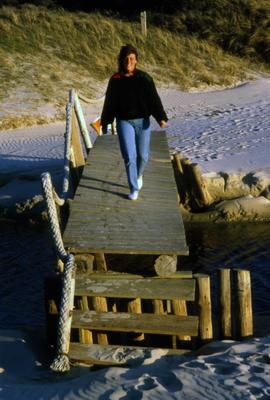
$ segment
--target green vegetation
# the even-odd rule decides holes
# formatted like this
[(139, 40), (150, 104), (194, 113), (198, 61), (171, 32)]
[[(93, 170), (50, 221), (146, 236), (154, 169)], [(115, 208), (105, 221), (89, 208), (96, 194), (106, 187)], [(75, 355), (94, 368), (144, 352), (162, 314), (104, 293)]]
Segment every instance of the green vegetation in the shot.
[[(159, 8), (159, 14), (152, 13), (152, 22), (177, 33), (186, 34), (206, 40), (220, 47), (237, 55), (257, 59), (270, 64), (270, 15), (269, 0), (177, 0), (168, 0), (159, 5), (163, 11), (163, 14)], [(167, 18), (162, 18), (165, 12)]]
[[(143, 39), (139, 21), (128, 21), (115, 14), (87, 13), (81, 12), (73, 13), (60, 9), (50, 9), (28, 5), (19, 8), (9, 7), (0, 7), (0, 101), (19, 90), (27, 88), (28, 102), (32, 95), (34, 105), (39, 101), (56, 104), (63, 110), (69, 88), (74, 87), (89, 97), (96, 95), (97, 82), (106, 81), (111, 73), (116, 70), (116, 57), (121, 44), (132, 43), (138, 48), (140, 57), (140, 67), (152, 74), (158, 83), (173, 83), (183, 90), (200, 89), (209, 85), (228, 86), (252, 77), (255, 70), (269, 70), (264, 55), (269, 51), (266, 23), (257, 29), (253, 36), (249, 37), (251, 23), (245, 10), (245, 19), (235, 16), (236, 20), (216, 21), (218, 11), (224, 1), (214, 1), (207, 13), (199, 9), (182, 11), (176, 16), (152, 13), (149, 17), (148, 36)], [(239, 47), (239, 53), (242, 57), (237, 56), (238, 42), (233, 34), (228, 40), (228, 28), (239, 30), (239, 37), (245, 36), (246, 46)], [(261, 56), (256, 57), (260, 42), (262, 47)], [(241, 28), (237, 28), (236, 23), (239, 19)], [(242, 3), (236, 0), (229, 3)], [(257, 3), (267, 3), (262, 0)]]

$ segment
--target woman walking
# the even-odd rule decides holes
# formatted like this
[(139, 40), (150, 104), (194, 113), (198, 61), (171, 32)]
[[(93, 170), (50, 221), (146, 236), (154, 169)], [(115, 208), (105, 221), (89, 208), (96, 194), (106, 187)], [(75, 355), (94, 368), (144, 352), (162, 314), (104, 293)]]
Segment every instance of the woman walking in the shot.
[(128, 198), (135, 201), (138, 197), (139, 191), (143, 185), (143, 175), (149, 156), (151, 131), (150, 126), (150, 115), (154, 117), (162, 128), (164, 128), (168, 119), (164, 110), (153, 80), (151, 76), (145, 72), (137, 69), (138, 55), (137, 51), (132, 45), (126, 45), (121, 47), (118, 57), (118, 71), (110, 78), (107, 89), (101, 119), (101, 124), (105, 132), (108, 124), (112, 123), (115, 117), (121, 152), (125, 163), (130, 191)]

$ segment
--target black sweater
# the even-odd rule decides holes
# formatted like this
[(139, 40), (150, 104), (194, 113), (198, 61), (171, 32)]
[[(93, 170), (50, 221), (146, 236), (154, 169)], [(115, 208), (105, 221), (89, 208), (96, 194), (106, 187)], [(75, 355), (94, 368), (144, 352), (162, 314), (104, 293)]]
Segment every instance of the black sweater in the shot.
[(121, 73), (117, 73), (112, 76), (109, 81), (106, 93), (105, 100), (101, 117), (101, 125), (105, 126), (110, 123), (116, 118), (125, 120), (149, 117), (151, 114), (159, 122), (163, 120), (167, 121), (168, 119), (163, 107), (152, 77), (145, 72), (137, 69), (134, 74), (128, 77)]

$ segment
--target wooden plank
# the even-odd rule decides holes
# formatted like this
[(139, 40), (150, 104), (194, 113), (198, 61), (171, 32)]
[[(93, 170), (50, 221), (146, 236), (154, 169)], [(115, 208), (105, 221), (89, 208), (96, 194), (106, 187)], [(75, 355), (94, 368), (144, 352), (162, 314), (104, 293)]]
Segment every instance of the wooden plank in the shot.
[(168, 149), (167, 141), (165, 132), (153, 132), (151, 141), (152, 155), (145, 174), (144, 185), (138, 200), (134, 202), (127, 200), (128, 188), (126, 174), (120, 151), (117, 137), (108, 135), (99, 137), (93, 149), (89, 154), (74, 200), (70, 203), (70, 217), (63, 237), (66, 248), (74, 252), (112, 253), (141, 254), (171, 254), (184, 255), (188, 254), (183, 223), (179, 207), (176, 186)]
[(123, 279), (119, 280), (111, 279), (96, 279), (83, 276), (79, 276), (76, 280), (75, 294), (80, 295), (109, 297), (126, 298), (158, 299), (166, 299), (170, 300), (175, 299), (188, 300), (193, 301), (195, 296), (195, 279), (175, 279), (165, 278), (158, 280), (154, 278), (132, 279)]
[[(187, 349), (174, 349), (158, 348), (135, 346), (129, 346), (109, 345), (105, 346), (94, 344), (90, 346), (85, 344), (81, 344), (72, 342), (70, 345), (69, 357), (71, 361), (77, 361), (84, 362), (87, 364), (118, 366), (128, 365), (130, 361), (130, 363), (134, 362), (134, 357), (139, 357), (140, 351), (158, 350), (165, 355), (181, 355), (190, 351)], [(119, 353), (119, 349), (121, 349), (120, 356)]]
[[(96, 279), (134, 279), (143, 278), (143, 276), (141, 275), (125, 273), (126, 272), (118, 272), (107, 270), (109, 271), (104, 272), (98, 271), (93, 271), (92, 273), (86, 274), (85, 273), (81, 274), (82, 278), (87, 279), (85, 278)], [(76, 276), (76, 281), (80, 275), (77, 271)]]
[[(107, 270), (106, 272), (94, 271), (90, 273), (82, 273), (80, 274), (77, 270), (76, 277), (76, 281), (81, 274), (84, 279), (88, 278), (93, 279), (118, 279), (145, 279), (142, 275), (126, 273), (127, 272), (119, 272)], [(188, 279), (193, 277), (193, 275), (192, 271), (182, 270), (180, 270), (169, 276), (165, 279)], [(164, 278), (159, 276), (155, 276), (151, 279), (159, 280), (163, 280)]]
[(75, 163), (74, 167), (79, 168), (77, 167), (83, 166), (85, 165), (85, 161), (84, 157), (81, 143), (80, 139), (80, 135), (77, 128), (76, 121), (76, 117), (74, 107), (72, 107), (72, 124), (71, 130), (72, 128), (71, 135), (71, 146), (73, 150), (74, 153)]
[(87, 329), (103, 331), (131, 332), (172, 335), (170, 334), (197, 336), (198, 332), (198, 317), (194, 316), (157, 315), (150, 314), (133, 314), (116, 312), (109, 312), (105, 313), (92, 311), (83, 311), (73, 310), (72, 328)]
[[(77, 239), (73, 242), (74, 243), (70, 242), (70, 246), (67, 248), (69, 252), (78, 254), (87, 252), (92, 253), (97, 251), (102, 251), (109, 254), (144, 254), (159, 255), (161, 250), (158, 244), (156, 247), (152, 246), (151, 249), (147, 250), (144, 248), (139, 249), (137, 245), (127, 247), (124, 243), (114, 243), (113, 247), (104, 243), (100, 243), (93, 245), (95, 246), (90, 247), (91, 244), (84, 242), (79, 244)], [(167, 247), (163, 246), (163, 248), (167, 253), (171, 253), (175, 250), (175, 246)], [(188, 255), (188, 248), (186, 248), (186, 253), (181, 252), (180, 254)]]

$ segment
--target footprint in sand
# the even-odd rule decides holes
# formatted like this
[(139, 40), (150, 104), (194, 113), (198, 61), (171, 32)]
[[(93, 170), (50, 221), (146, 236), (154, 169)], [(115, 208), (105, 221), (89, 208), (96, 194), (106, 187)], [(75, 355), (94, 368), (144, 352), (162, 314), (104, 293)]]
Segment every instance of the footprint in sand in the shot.
[(139, 379), (139, 381), (138, 385), (135, 386), (135, 389), (142, 390), (140, 391), (150, 390), (158, 386), (158, 385), (154, 378), (153, 378), (147, 374), (143, 374)]

